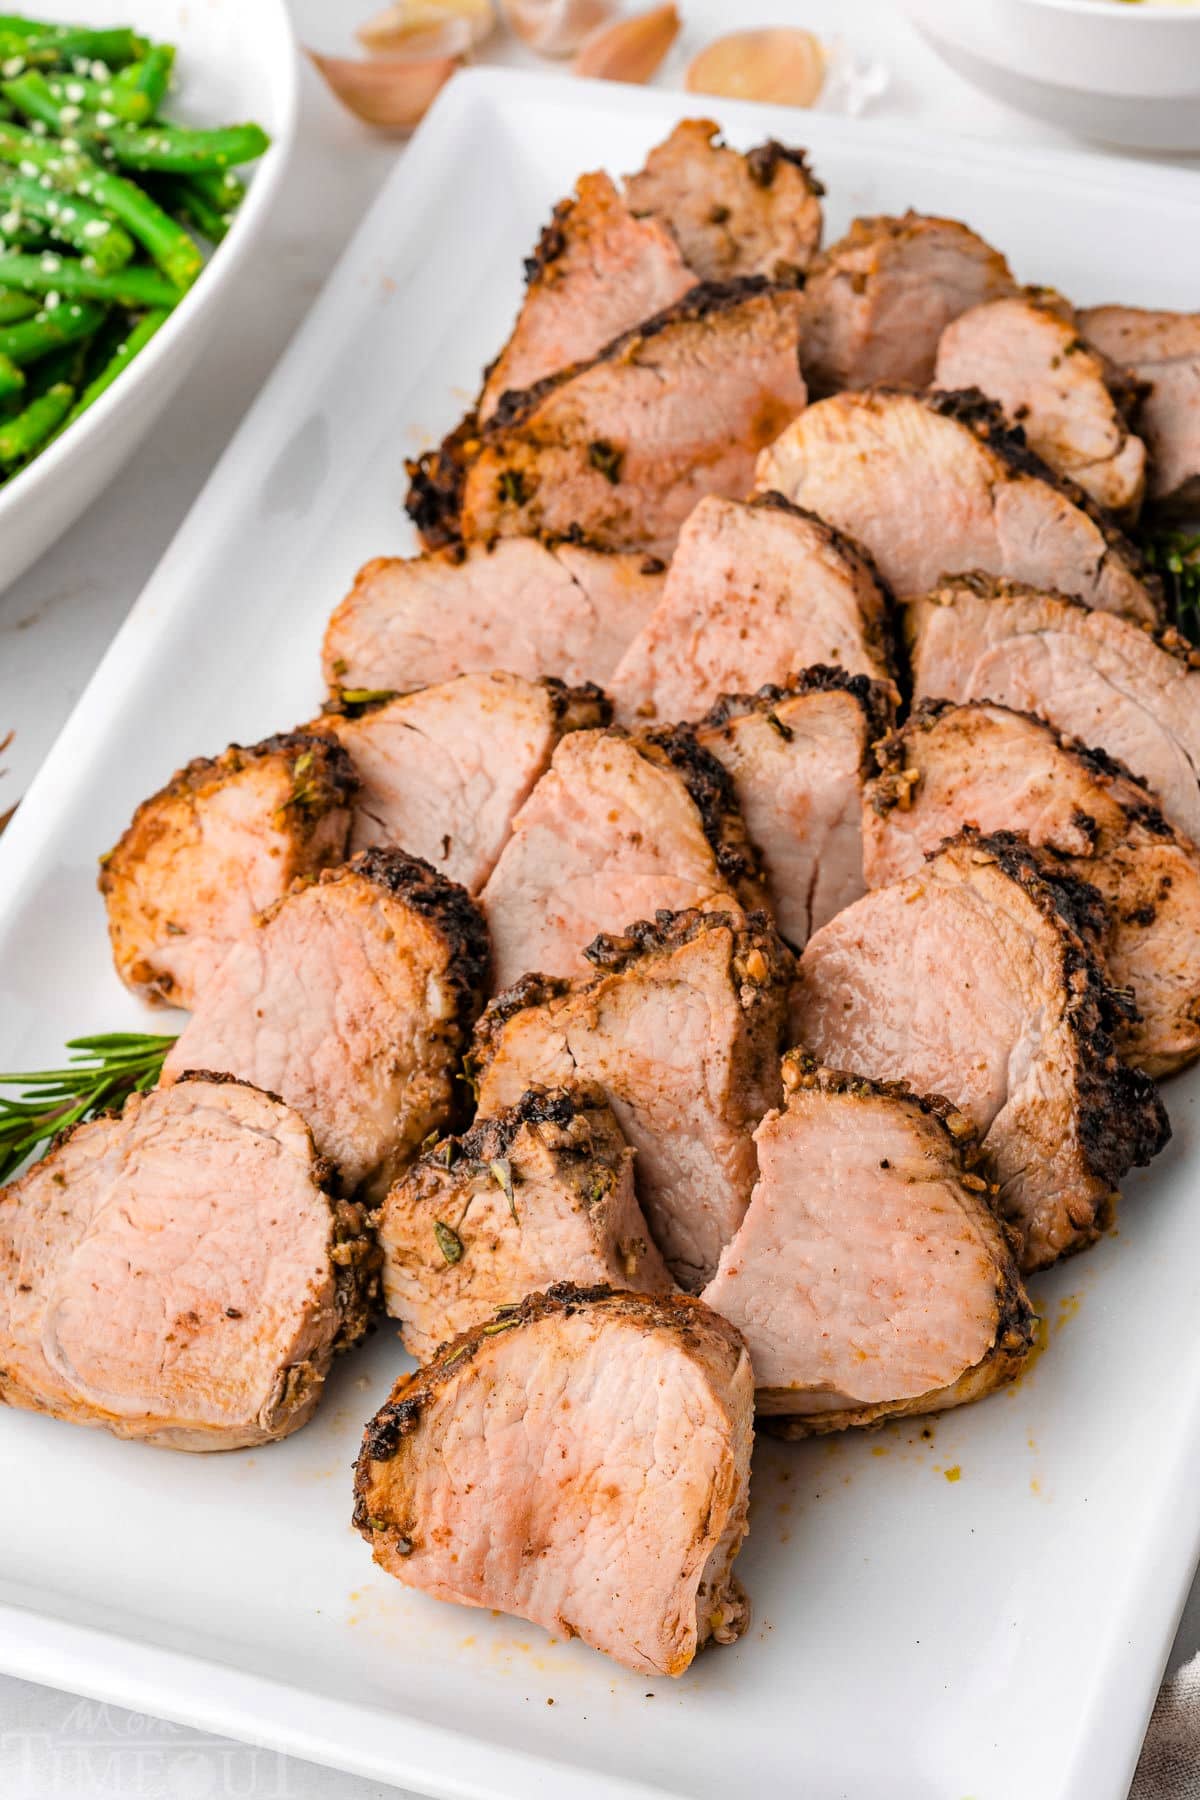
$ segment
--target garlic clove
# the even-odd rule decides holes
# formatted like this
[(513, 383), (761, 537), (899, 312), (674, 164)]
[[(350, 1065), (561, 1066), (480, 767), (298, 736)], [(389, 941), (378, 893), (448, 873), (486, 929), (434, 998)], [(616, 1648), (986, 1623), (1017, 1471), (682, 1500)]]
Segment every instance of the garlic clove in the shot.
[(372, 55), (393, 56), (413, 61), (463, 55), (485, 40), (496, 23), (493, 0), (397, 0), (357, 29), (357, 38)]
[(663, 61), (680, 29), (680, 18), (673, 3), (604, 24), (586, 39), (573, 63), (573, 72), (580, 76), (634, 83), (649, 82)]
[(355, 115), (369, 125), (388, 130), (407, 131), (416, 126), (440, 90), (461, 65), (457, 58), (444, 58), (421, 61), (343, 59), (321, 55), (309, 49), (308, 54), (339, 100)]
[(614, 0), (501, 0), (502, 12), (509, 27), (535, 52), (550, 57), (564, 57), (574, 54), (587, 36), (612, 17), (615, 10)]
[(826, 53), (819, 39), (811, 32), (798, 28), (774, 27), (731, 33), (710, 43), (692, 60), (685, 77), (685, 87), (692, 92), (802, 107), (813, 106), (821, 93), (826, 71)]

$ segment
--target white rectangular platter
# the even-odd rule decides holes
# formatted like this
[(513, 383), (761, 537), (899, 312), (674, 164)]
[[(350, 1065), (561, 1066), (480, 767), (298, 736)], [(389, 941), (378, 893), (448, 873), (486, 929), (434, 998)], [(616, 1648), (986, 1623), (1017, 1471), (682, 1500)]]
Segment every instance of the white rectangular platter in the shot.
[[(649, 1681), (510, 1619), (437, 1605), (377, 1574), (350, 1524), (349, 1468), (363, 1424), (403, 1363), (390, 1328), (338, 1366), (315, 1424), (282, 1446), (203, 1459), (135, 1446), (26, 1414), (0, 1412), (0, 1666), (13, 1672), (458, 1800), (788, 1794), (818, 1800), (1122, 1800), (1200, 1540), (1200, 1186), (1193, 1076), (1169, 1087), (1176, 1139), (1151, 1174), (1130, 1181), (1116, 1234), (1037, 1285), (1048, 1349), (1018, 1387), (972, 1410), (804, 1446), (759, 1446), (751, 1539), (739, 1565), (754, 1605), (753, 1627), (738, 1648), (705, 1654), (681, 1682)], [(681, 97), (480, 71), (458, 79), (438, 103), (128, 621), (0, 846), (0, 1068), (38, 1066), (72, 1034), (146, 1023), (111, 971), (94, 869), (136, 805), (184, 760), (310, 717), (319, 704), (318, 645), (326, 616), (365, 557), (409, 547), (402, 460), (452, 425), (506, 331), (520, 292), (520, 265), (551, 205), (587, 167), (629, 170), (685, 109)], [(1021, 278), (1057, 284), (1077, 300), (1200, 305), (1200, 182), (1150, 167), (947, 140), (816, 117), (720, 106), (730, 140), (745, 146), (770, 134), (808, 143), (828, 194), (831, 237), (856, 213), (919, 208), (963, 217), (1008, 253)]]

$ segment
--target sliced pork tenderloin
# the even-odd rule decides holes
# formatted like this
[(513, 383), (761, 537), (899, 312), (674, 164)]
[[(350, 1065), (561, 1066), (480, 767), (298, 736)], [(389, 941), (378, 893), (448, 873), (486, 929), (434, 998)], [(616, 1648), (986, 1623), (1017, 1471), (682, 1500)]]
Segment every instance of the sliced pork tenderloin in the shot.
[(519, 1615), (561, 1637), (577, 1637), (644, 1675), (681, 1675), (704, 1644), (733, 1642), (745, 1628), (749, 1610), (731, 1568), (747, 1529), (753, 1402), (750, 1361), (736, 1331), (693, 1298), (647, 1296), (562, 1284), (453, 1339), (423, 1370), (401, 1379), (366, 1429), (356, 1471), (354, 1521), (381, 1567), (407, 1585), (442, 1599)]
[(575, 686), (593, 679), (603, 685), (661, 597), (666, 564), (640, 552), (607, 552), (565, 540), (551, 544), (535, 538), (512, 538), (410, 558), (383, 558), (367, 563), (330, 619), (323, 644), (323, 672), (334, 698), (346, 691), (386, 695), (436, 685), (465, 673), (486, 673), (500, 667), (529, 681), (550, 675)]
[(747, 1214), (702, 1298), (743, 1333), (754, 1365), (757, 1414), (784, 1419), (783, 1434), (803, 1437), (898, 1415), (934, 1412), (977, 1400), (1014, 1378), (1033, 1349), (1033, 1312), (1022, 1286), (1009, 1236), (992, 1210), (969, 1121), (946, 1102), (913, 1094), (903, 1084), (875, 1082), (822, 1067), (795, 1050), (783, 1059), (784, 1107), (767, 1115), (755, 1134), (759, 1173)]
[(1038, 718), (993, 703), (921, 702), (904, 726), (876, 747), (882, 771), (868, 787), (863, 819), (864, 871), (872, 888), (920, 872), (925, 856), (967, 824), (983, 831), (1018, 830), (1065, 870), (1094, 885), (1108, 904), (1111, 924), (1102, 949), (1111, 981), (1132, 993), (1138, 1017), (1120, 1024), (1114, 1035), (1121, 1054), (1155, 1077), (1169, 1073), (1200, 1055), (1200, 855), (1193, 844), (1167, 825), (1147, 789), (1107, 755), (1064, 737)]
[(801, 949), (811, 933), (864, 892), (862, 804), (865, 784), (872, 767), (871, 746), (889, 730), (894, 717), (893, 686), (817, 665), (794, 677), (786, 687), (766, 685), (754, 695), (725, 695), (697, 726), (698, 741), (727, 769), (751, 841), (761, 849), (767, 896), (782, 936)]
[(1089, 511), (1085, 495), (1055, 479), (1003, 420), (998, 408), (977, 392), (912, 394), (889, 390), (840, 394), (806, 409), (759, 461), (758, 487), (777, 490), (863, 542), (886, 582), (899, 595), (922, 594), (949, 572), (973, 569), (1070, 593), (1095, 608), (1154, 625), (1162, 615), (1159, 580), (1146, 572), (1139, 555), (1110, 522)]
[(527, 288), (514, 329), (502, 352), (488, 370), (477, 411), (480, 424), (486, 424), (505, 392), (524, 389), (568, 366), (593, 359), (612, 339), (679, 300), (697, 281), (670, 233), (656, 219), (635, 217), (607, 174), (593, 171), (580, 177), (573, 197), (558, 204), (526, 266)]
[(325, 715), (311, 729), (333, 736), (349, 755), (361, 784), (355, 803), (350, 850), (378, 845), (405, 848), (475, 894), (487, 880), (510, 834), (514, 816), (546, 769), (557, 744), (571, 730), (600, 728), (611, 720), (611, 706), (597, 687), (571, 688), (552, 678), (531, 681), (502, 672), (459, 676), (449, 682), (372, 706), (354, 716)]
[(427, 1135), (451, 1124), (456, 1109), (458, 1064), (482, 999), (488, 956), (486, 931), (481, 915), (464, 890), (420, 860), (395, 850), (369, 850), (288, 896), (235, 943), (165, 1061), (162, 1081), (168, 1084), (193, 1067), (220, 1070), (280, 1094), (310, 1125), (319, 1151), (334, 1163), (346, 1194), (364, 1188), (380, 1199)]
[(692, 727), (678, 726), (631, 735), (621, 730), (574, 733), (560, 742), (548, 769), (516, 816), (511, 835), (480, 897), (491, 935), (494, 984), (502, 989), (530, 971), (569, 976), (585, 969), (584, 950), (597, 933), (620, 931), (627, 919), (649, 917), (661, 910), (759, 905), (763, 896), (759, 856), (748, 839), (732, 783), (721, 764), (700, 745)]
[(1096, 889), (1047, 868), (1024, 840), (1006, 832), (983, 837), (968, 830), (945, 846), (914, 875), (869, 893), (814, 935), (801, 958), (794, 1022), (796, 1039), (823, 1063), (881, 1080), (907, 1080), (920, 1092), (942, 1094), (972, 1121), (998, 1188), (998, 1206), (1023, 1236), (1022, 1269), (1035, 1270), (1093, 1242), (1108, 1223), (1117, 1185), (1131, 1167), (1147, 1163), (1170, 1136), (1166, 1116), (1150, 1078), (1120, 1063), (1111, 1034), (1122, 1008), (1094, 951), (1109, 922)]
[(1137, 427), (1149, 450), (1148, 498), (1158, 506), (1186, 514), (1200, 505), (1200, 313), (1175, 313), (1120, 306), (1102, 306), (1083, 311), (1078, 318), (1083, 336), (1115, 364), (1131, 372), (1146, 387), (1136, 415)]
[(625, 179), (626, 199), (635, 216), (658, 219), (672, 234), (690, 268), (703, 280), (723, 281), (746, 275), (762, 275), (778, 281), (793, 278), (807, 269), (819, 247), (822, 232), (821, 187), (808, 168), (805, 153), (771, 140), (743, 154), (724, 143), (714, 121), (690, 118), (679, 123), (665, 141), (651, 150), (641, 171)]
[(102, 860), (98, 885), (105, 900), (114, 961), (123, 983), (149, 1002), (190, 1008), (234, 941), (295, 882), (341, 862), (346, 854), (357, 782), (350, 760), (337, 745), (306, 732), (294, 732), (247, 747), (233, 745), (216, 758), (194, 759), (140, 806), (118, 843)]
[(492, 1002), (479, 1023), (472, 1057), (479, 1076), (479, 1109), (485, 1115), (517, 1103), (528, 1087), (586, 1080), (604, 1089), (624, 1135), (636, 1151), (635, 1182), (643, 1213), (670, 1270), (683, 1287), (696, 1292), (714, 1273), (720, 1252), (743, 1218), (754, 1177), (752, 1130), (780, 1096), (779, 1064), (793, 959), (762, 913), (745, 918), (693, 910), (630, 926), (622, 938), (599, 937), (587, 952), (596, 974), (574, 982), (531, 975)]
[(334, 1350), (363, 1334), (377, 1285), (377, 1254), (368, 1240), (361, 1206), (331, 1197), (325, 1165), (302, 1118), (275, 1097), (222, 1076), (188, 1074), (174, 1087), (131, 1097), (122, 1111), (77, 1125), (23, 1176), (0, 1191), (0, 1402), (174, 1449), (208, 1451), (258, 1445), (288, 1435), (312, 1417)]
[(507, 394), (481, 435), (454, 439), (412, 468), (409, 510), (428, 544), (544, 533), (559, 537), (577, 531), (599, 548), (670, 553), (685, 518), (706, 493), (742, 496), (752, 484), (756, 455), (806, 403), (798, 356), (800, 294), (748, 277), (730, 285), (700, 285), (681, 301), (610, 344), (595, 360), (560, 372), (520, 394)]
[(939, 344), (934, 380), (939, 388), (950, 390), (978, 389), (999, 404), (1008, 420), (1021, 427), (1027, 444), (1053, 471), (1074, 481), (1094, 502), (1126, 518), (1136, 518), (1146, 488), (1146, 447), (1128, 421), (1139, 390), (1135, 384), (1081, 337), (1075, 313), (1056, 296), (1035, 289), (987, 302), (962, 314), (946, 328)]
[(463, 1137), (447, 1137), (426, 1151), (389, 1192), (378, 1223), (387, 1310), (400, 1320), (405, 1349), (422, 1361), (445, 1341), (491, 1315), (493, 1309), (563, 1281), (662, 1294), (675, 1289), (634, 1195), (633, 1155), (601, 1090), (589, 1085), (528, 1090), (516, 1105), (477, 1121)]
[(909, 212), (905, 215), (857, 218), (845, 236), (812, 261), (806, 285), (803, 366), (813, 392), (820, 396), (888, 381), (922, 387), (932, 381), (939, 340), (946, 325), (973, 306), (1011, 292), (1016, 284), (1004, 258), (961, 222)]
[(697, 717), (723, 693), (752, 691), (768, 682), (785, 683), (797, 670), (822, 662), (887, 681), (892, 675), (889, 598), (867, 556), (834, 529), (773, 494), (766, 494), (749, 503), (712, 496), (700, 502), (683, 527), (658, 606), (630, 645), (608, 684), (620, 719), (629, 725), (652, 717), (667, 720)]
[(985, 699), (1039, 714), (1056, 728), (1121, 760), (1152, 792), (1167, 819), (1195, 843), (1200, 843), (1200, 655), (1174, 630), (1157, 635), (1054, 594), (977, 575), (950, 579), (904, 608), (904, 627), (909, 641), (915, 699), (942, 698), (958, 702)]

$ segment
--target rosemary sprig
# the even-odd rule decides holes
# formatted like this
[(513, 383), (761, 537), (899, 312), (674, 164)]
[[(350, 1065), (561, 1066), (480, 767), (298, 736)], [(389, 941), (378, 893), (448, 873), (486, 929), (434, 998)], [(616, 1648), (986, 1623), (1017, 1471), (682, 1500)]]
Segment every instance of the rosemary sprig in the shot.
[(1159, 572), (1163, 579), (1170, 621), (1194, 643), (1200, 643), (1200, 534), (1191, 534), (1175, 530), (1161, 530), (1144, 533), (1140, 545), (1150, 567)]
[(0, 1073), (0, 1089), (19, 1089), (13, 1097), (0, 1092), (0, 1182), (7, 1181), (30, 1155), (41, 1153), (56, 1133), (107, 1110), (120, 1108), (131, 1092), (144, 1092), (155, 1085), (175, 1036), (119, 1032), (77, 1038), (66, 1043), (70, 1064), (63, 1068), (17, 1073)]

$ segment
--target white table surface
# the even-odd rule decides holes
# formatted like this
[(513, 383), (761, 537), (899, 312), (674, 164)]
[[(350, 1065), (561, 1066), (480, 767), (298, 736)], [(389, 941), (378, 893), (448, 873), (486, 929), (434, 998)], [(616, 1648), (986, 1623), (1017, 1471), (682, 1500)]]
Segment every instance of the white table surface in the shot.
[[(18, 801), (250, 402), (296, 328), (402, 145), (370, 136), (332, 102), (310, 71), (305, 74), (300, 139), (281, 199), (258, 258), (242, 274), (234, 319), (119, 480), (25, 577), (0, 598), (0, 745), (0, 816)], [(257, 1800), (383, 1800), (398, 1790), (85, 1701), (0, 1676), (0, 1794), (7, 1800), (91, 1800), (116, 1795), (144, 1800), (200, 1800), (201, 1796), (252, 1796)], [(888, 0), (682, 1), (686, 30), (660, 79), (673, 86), (691, 51), (720, 29), (747, 23), (797, 22), (843, 36), (856, 53), (881, 59), (892, 72), (888, 92), (873, 108), (875, 116), (923, 122), (953, 131), (1025, 142), (1069, 142), (1065, 135), (1022, 118), (971, 89), (928, 52)], [(323, 50), (351, 52), (353, 23), (382, 0), (290, 0), (301, 40)], [(1200, 1582), (1196, 1583), (1171, 1658), (1172, 1667), (1200, 1649)], [(797, 115), (796, 140), (803, 143), (803, 115)]]

